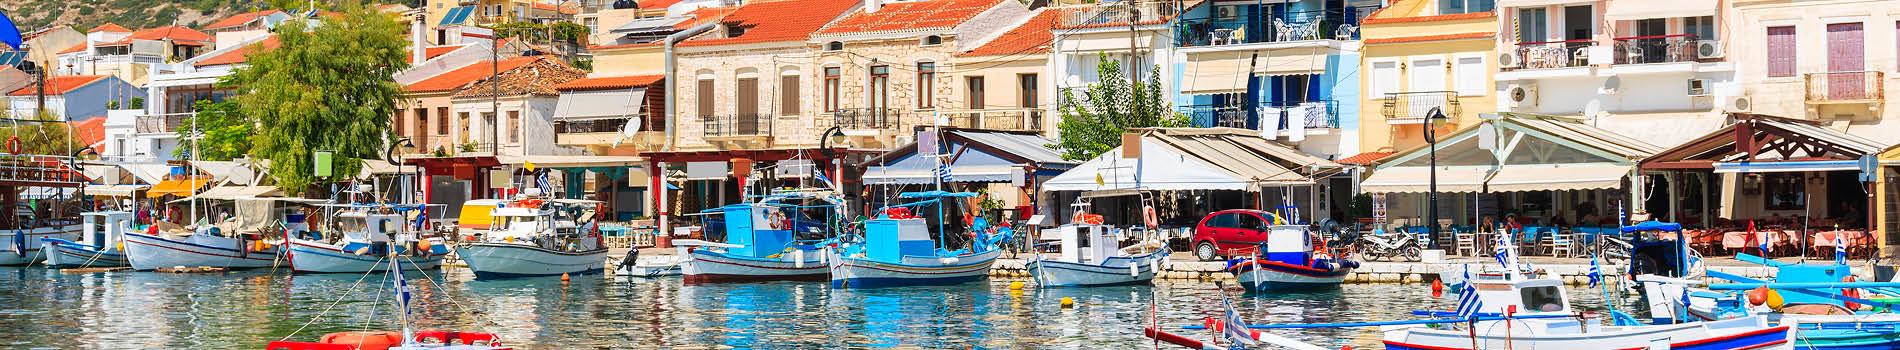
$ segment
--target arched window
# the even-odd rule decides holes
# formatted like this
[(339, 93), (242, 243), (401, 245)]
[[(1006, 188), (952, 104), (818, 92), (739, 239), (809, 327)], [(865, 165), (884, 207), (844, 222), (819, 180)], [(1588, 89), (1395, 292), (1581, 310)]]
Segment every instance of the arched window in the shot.
[(921, 41), (921, 46), (933, 46), (942, 44), (942, 38), (937, 35), (932, 35), (924, 37)]
[(825, 46), (825, 51), (839, 51), (843, 49), (843, 43), (839, 41), (828, 42)]

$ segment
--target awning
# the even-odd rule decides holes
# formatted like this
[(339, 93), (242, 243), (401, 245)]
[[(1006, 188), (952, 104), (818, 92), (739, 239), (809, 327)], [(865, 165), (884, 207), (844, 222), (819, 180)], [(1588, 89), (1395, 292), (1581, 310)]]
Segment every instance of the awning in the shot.
[(1497, 0), (1494, 6), (1498, 8), (1512, 8), (1535, 7), (1541, 7), (1553, 5), (1593, 3), (1595, 0)]
[(163, 180), (164, 177), (170, 173), (170, 166), (165, 164), (119, 164), (118, 166), (134, 176), (140, 181), (149, 184), (155, 184)]
[(1859, 171), (1857, 160), (1822, 160), (1820, 161), (1737, 162), (1715, 163), (1714, 173), (1754, 173), (1787, 172), (1832, 171)]
[(536, 167), (555, 168), (582, 168), (639, 166), (646, 164), (646, 158), (635, 156), (568, 156), (546, 155), (511, 156), (498, 156), (501, 164), (522, 165), (533, 163)]
[[(1378, 170), (1361, 182), (1360, 187), (1361, 192), (1372, 193), (1402, 193), (1413, 192), (1422, 193), (1431, 191), (1431, 173), (1428, 167), (1406, 166)], [(1436, 174), (1438, 192), (1479, 192), (1488, 170), (1473, 168), (1445, 168), (1441, 167)]]
[[(894, 169), (890, 167), (874, 166), (868, 169), (862, 177), (865, 184), (869, 185), (888, 184), (928, 184), (935, 183), (934, 171), (930, 169)], [(953, 182), (1009, 182), (1013, 166), (954, 166), (950, 169)]]
[(1670, 0), (1668, 1), (1647, 1), (1620, 5), (1612, 5), (1604, 12), (1604, 20), (1613, 21), (1665, 18), (1710, 16), (1717, 13), (1717, 0)]
[(216, 186), (208, 189), (197, 195), (172, 201), (173, 203), (190, 201), (195, 199), (218, 200), (232, 200), (276, 196), (281, 195), (281, 192), (274, 186)]
[(558, 121), (566, 121), (623, 118), (639, 114), (645, 102), (645, 88), (580, 91), (565, 91), (561, 93), (557, 102), (554, 118)]
[(1040, 188), (1044, 191), (1092, 191), (1114, 189), (1167, 190), (1250, 190), (1250, 182), (1235, 174), (1206, 163), (1199, 158), (1185, 155), (1174, 149), (1158, 142), (1143, 141), (1140, 160), (1123, 158), (1119, 147), (1044, 182)]
[[(1075, 38), (1071, 36), (1057, 36), (1066, 38), (1060, 41), (1061, 51), (1074, 52), (1094, 52), (1115, 50), (1124, 51), (1129, 50), (1130, 37), (1126, 35), (1116, 36), (1109, 35), (1090, 38)], [(1151, 42), (1151, 33), (1139, 33), (1134, 40), (1138, 42)]]
[(1492, 192), (1531, 191), (1551, 191), (1613, 189), (1621, 187), (1623, 178), (1628, 176), (1633, 167), (1612, 165), (1586, 166), (1512, 165), (1501, 168), (1487, 183), (1487, 189)]
[(85, 189), (86, 194), (92, 196), (123, 197), (131, 197), (140, 191), (144, 191), (152, 186), (146, 185), (88, 185)]
[(189, 196), (193, 194), (210, 182), (210, 179), (192, 179), (188, 180), (164, 180), (151, 187), (147, 192), (148, 196), (157, 197), (168, 195), (183, 197)]
[(1182, 92), (1191, 94), (1205, 94), (1235, 92), (1244, 91), (1251, 76), (1248, 72), (1247, 59), (1230, 57), (1192, 61), (1188, 64), (1184, 80), (1182, 84)]
[(1315, 46), (1260, 51), (1259, 61), (1254, 65), (1253, 72), (1265, 76), (1322, 74), (1327, 70), (1329, 56), (1336, 50), (1327, 47)]

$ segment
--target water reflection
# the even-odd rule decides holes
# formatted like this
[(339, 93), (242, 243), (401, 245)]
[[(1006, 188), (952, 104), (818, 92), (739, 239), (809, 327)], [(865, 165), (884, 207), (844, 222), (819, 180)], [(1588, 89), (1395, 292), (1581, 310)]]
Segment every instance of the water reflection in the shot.
[[(1141, 328), (1154, 322), (1171, 329), (1219, 314), (1221, 296), (1212, 282), (1162, 282), (1154, 286), (1009, 290), (1006, 281), (976, 282), (947, 286), (871, 289), (830, 289), (826, 284), (793, 282), (681, 285), (677, 279), (640, 279), (582, 276), (563, 284), (558, 277), (476, 281), (463, 269), (444, 273), (408, 274), (422, 304), (415, 308), (417, 328), (498, 332), (507, 343), (526, 349), (625, 348), (1010, 348), (1081, 349), (1148, 347), (1152, 342), (1140, 336)], [(0, 330), (0, 347), (57, 349), (152, 348), (254, 349), (277, 339), (312, 340), (324, 333), (369, 329), (394, 329), (388, 295), (390, 283), (383, 275), (290, 275), (265, 271), (207, 274), (112, 273), (70, 274), (31, 268), (0, 268)], [(1303, 323), (1406, 319), (1410, 310), (1446, 310), (1456, 300), (1432, 298), (1424, 285), (1349, 285), (1337, 290), (1239, 295), (1235, 289), (1227, 291), (1247, 318), (1258, 323)], [(1311, 329), (1280, 333), (1328, 347), (1377, 345), (1377, 329)], [(1604, 296), (1593, 290), (1572, 293), (1579, 310), (1602, 309)], [(1076, 307), (1061, 308), (1060, 299), (1073, 298)], [(1190, 332), (1189, 336), (1205, 339), (1207, 334)]]

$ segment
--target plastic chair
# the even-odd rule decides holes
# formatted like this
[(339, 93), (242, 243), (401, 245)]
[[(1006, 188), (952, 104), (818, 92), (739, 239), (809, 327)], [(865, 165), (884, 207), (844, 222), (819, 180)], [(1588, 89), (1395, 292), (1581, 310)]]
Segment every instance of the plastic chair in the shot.
[(1467, 230), (1455, 231), (1457, 254), (1465, 256), (1475, 256), (1477, 251), (1476, 242), (1476, 232)]
[(1575, 252), (1573, 247), (1574, 243), (1572, 237), (1572, 233), (1568, 230), (1559, 230), (1550, 236), (1551, 237), (1548, 241), (1550, 245), (1546, 248), (1552, 256), (1571, 257), (1575, 257)]

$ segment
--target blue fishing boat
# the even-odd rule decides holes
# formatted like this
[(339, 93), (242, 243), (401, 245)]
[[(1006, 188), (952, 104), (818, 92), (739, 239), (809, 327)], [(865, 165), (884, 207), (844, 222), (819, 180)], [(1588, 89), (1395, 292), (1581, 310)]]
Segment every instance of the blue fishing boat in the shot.
[(133, 218), (132, 213), (121, 211), (100, 211), (82, 213), (82, 233), (78, 242), (61, 238), (45, 237), (41, 239), (42, 247), (41, 251), (45, 256), (46, 267), (57, 268), (120, 267), (129, 265), (122, 246), (125, 233), (131, 229)]
[(1760, 316), (1796, 326), (1798, 335), (1795, 341), (1796, 348), (1805, 350), (1864, 349), (1900, 349), (1900, 315), (1890, 311), (1896, 304), (1890, 299), (1862, 299), (1862, 294), (1900, 297), (1900, 282), (1854, 282), (1852, 267), (1843, 263), (1784, 263), (1740, 253), (1738, 260), (1775, 268), (1774, 280), (1767, 281), (1711, 270), (1705, 272), (1708, 276), (1735, 282), (1709, 284), (1700, 279), (1685, 279), (1651, 275), (1638, 276), (1654, 323), (1690, 322)]
[(1242, 287), (1250, 291), (1304, 289), (1337, 287), (1359, 264), (1355, 261), (1330, 256), (1323, 251), (1315, 252), (1316, 235), (1305, 225), (1289, 224), (1278, 215), (1269, 213), (1274, 224), (1268, 225), (1267, 238), (1257, 255), (1229, 260), (1226, 271), (1234, 275)]
[[(977, 197), (975, 193), (961, 192), (928, 191), (902, 193), (899, 197), (913, 202), (885, 207), (875, 217), (865, 222), (862, 237), (853, 237), (827, 248), (831, 285), (841, 287), (864, 287), (951, 284), (984, 279), (994, 261), (1001, 253), (997, 243), (1006, 240), (1010, 234), (1005, 230), (990, 234), (989, 227), (956, 225), (962, 209), (968, 206), (964, 199)], [(956, 241), (968, 241), (967, 247), (955, 247)], [(919, 216), (912, 212), (922, 212), (929, 217)], [(955, 239), (964, 234), (968, 239)]]
[(744, 282), (782, 280), (824, 281), (829, 273), (824, 254), (816, 243), (830, 236), (830, 223), (835, 221), (834, 210), (843, 200), (828, 192), (805, 191), (780, 193), (763, 197), (754, 202), (729, 205), (702, 213), (707, 228), (723, 232), (724, 243), (688, 241), (674, 241), (675, 245), (690, 246), (684, 260), (678, 266), (685, 282)]

